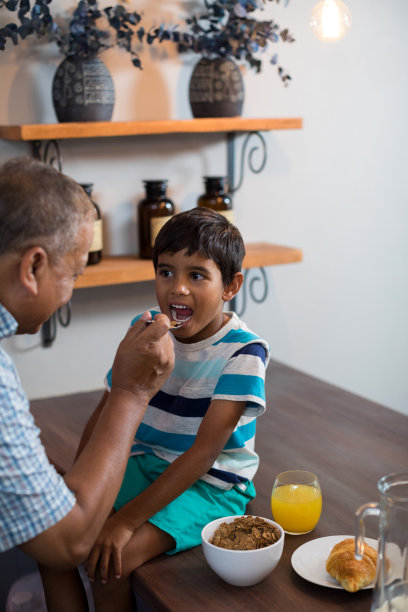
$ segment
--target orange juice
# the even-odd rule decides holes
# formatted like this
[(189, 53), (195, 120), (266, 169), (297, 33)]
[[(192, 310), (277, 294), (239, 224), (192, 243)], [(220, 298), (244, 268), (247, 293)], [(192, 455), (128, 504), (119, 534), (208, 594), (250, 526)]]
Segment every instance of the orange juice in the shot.
[(316, 525), (320, 517), (322, 506), (322, 497), (320, 487), (298, 484), (293, 485), (284, 485), (274, 488), (271, 500), (271, 506), (274, 519), (288, 534), (297, 534), (306, 533), (312, 530)]

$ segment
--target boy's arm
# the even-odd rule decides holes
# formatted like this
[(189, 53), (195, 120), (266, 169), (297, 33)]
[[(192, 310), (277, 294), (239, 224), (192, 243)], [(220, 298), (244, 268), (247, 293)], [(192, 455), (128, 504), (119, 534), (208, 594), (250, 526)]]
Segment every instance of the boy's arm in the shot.
[(207, 472), (220, 454), (233, 432), (246, 407), (246, 402), (241, 402), (225, 400), (214, 400), (210, 405), (197, 433), (194, 444), (173, 462), (169, 466), (161, 476), (141, 494), (137, 497), (137, 501), (142, 501), (138, 513), (139, 526), (159, 510), (165, 506), (183, 492)]
[[(96, 564), (100, 561), (101, 579), (107, 579), (109, 561), (112, 550), (111, 535), (119, 525), (129, 533), (126, 543), (122, 537), (121, 546), (122, 550), (135, 531), (157, 512), (181, 494), (207, 472), (221, 452), (235, 428), (246, 406), (245, 401), (214, 400), (210, 405), (198, 431), (194, 444), (172, 463), (166, 469), (147, 489), (122, 508), (109, 519), (95, 545), (87, 564), (87, 571), (91, 580), (95, 575)], [(116, 574), (120, 574), (120, 550), (113, 560)]]

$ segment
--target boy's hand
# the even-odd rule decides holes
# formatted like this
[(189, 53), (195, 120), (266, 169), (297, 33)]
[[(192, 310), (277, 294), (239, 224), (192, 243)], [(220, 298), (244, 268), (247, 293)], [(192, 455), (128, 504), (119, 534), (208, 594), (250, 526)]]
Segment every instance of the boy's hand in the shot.
[(152, 320), (149, 312), (145, 312), (142, 316), (129, 330), (119, 346), (112, 369), (112, 392), (123, 390), (136, 395), (142, 395), (144, 399), (149, 400), (161, 387), (174, 367), (174, 349), (172, 340), (169, 333), (170, 325), (168, 317), (162, 314), (156, 315), (154, 325), (146, 325), (146, 321)]
[(133, 529), (128, 528), (120, 516), (114, 513), (106, 522), (95, 544), (86, 564), (86, 571), (91, 582), (95, 579), (96, 569), (99, 562), (99, 569), (100, 579), (103, 584), (107, 583), (109, 578), (109, 567), (111, 559), (114, 574), (116, 578), (120, 578), (122, 574), (122, 552), (132, 537), (134, 533)]

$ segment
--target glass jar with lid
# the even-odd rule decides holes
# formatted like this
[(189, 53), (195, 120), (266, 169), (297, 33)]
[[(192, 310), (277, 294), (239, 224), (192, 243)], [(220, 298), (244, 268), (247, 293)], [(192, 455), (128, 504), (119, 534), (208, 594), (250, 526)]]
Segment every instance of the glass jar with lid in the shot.
[(227, 189), (228, 181), (226, 177), (214, 176), (204, 176), (205, 192), (199, 196), (197, 203), (198, 207), (205, 207), (215, 210), (226, 217), (231, 223), (234, 223), (234, 214), (231, 195), (228, 193)]
[(88, 255), (87, 265), (93, 265), (100, 262), (102, 258), (103, 244), (103, 231), (102, 218), (100, 208), (94, 200), (92, 195), (93, 187), (93, 183), (82, 183), (80, 185), (88, 196), (94, 206), (96, 214), (96, 217), (93, 223), (93, 240)]
[(140, 201), (138, 207), (139, 254), (142, 259), (151, 259), (152, 255), (154, 242), (157, 235), (161, 228), (175, 213), (175, 206), (171, 199), (167, 197), (166, 193), (168, 180), (145, 180), (144, 183), (146, 193), (145, 198)]

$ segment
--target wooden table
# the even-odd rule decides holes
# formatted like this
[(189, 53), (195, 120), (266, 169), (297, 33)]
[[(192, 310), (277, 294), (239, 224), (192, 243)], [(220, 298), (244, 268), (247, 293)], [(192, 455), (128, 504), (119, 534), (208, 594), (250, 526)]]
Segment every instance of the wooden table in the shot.
[[(200, 547), (170, 557), (165, 555), (146, 564), (133, 573), (135, 590), (154, 612), (245, 611), (303, 612), (341, 610), (369, 612), (372, 590), (365, 590), (354, 594), (313, 584), (298, 576), (291, 567), (291, 555), (297, 547), (311, 539), (331, 535), (352, 535), (354, 531), (354, 512), (362, 503), (378, 500), (376, 482), (385, 474), (408, 470), (408, 417), (301, 373), (276, 362), (271, 362), (267, 374), (267, 412), (259, 418), (256, 441), (256, 448), (262, 460), (255, 480), (258, 496), (248, 507), (248, 513), (270, 517), (270, 492), (276, 473), (291, 468), (308, 469), (318, 474), (323, 493), (323, 512), (318, 525), (313, 532), (302, 536), (286, 536), (282, 558), (276, 569), (262, 582), (252, 587), (242, 588), (230, 586), (215, 575), (206, 564)], [(101, 396), (101, 391), (32, 402), (32, 410), (43, 433), (43, 440), (50, 457), (64, 470), (69, 466), (74, 455), (77, 442), (85, 422)], [(367, 523), (367, 536), (377, 537), (377, 522)]]

